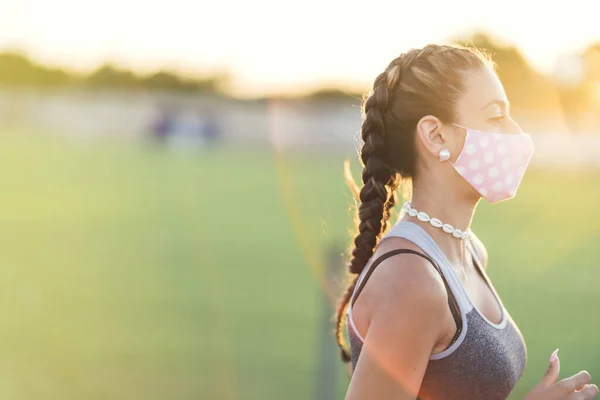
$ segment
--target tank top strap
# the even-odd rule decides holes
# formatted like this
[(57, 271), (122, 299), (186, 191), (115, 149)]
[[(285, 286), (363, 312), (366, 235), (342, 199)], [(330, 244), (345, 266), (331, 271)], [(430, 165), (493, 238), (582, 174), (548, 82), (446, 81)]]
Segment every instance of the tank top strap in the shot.
[(439, 246), (435, 241), (422, 227), (415, 223), (403, 220), (398, 222), (392, 227), (388, 231), (381, 240), (391, 237), (398, 237), (410, 241), (420, 248), (425, 254), (435, 260), (445, 277), (448, 285), (458, 304), (462, 313), (468, 313), (473, 307), (459, 279), (452, 268), (450, 263)]

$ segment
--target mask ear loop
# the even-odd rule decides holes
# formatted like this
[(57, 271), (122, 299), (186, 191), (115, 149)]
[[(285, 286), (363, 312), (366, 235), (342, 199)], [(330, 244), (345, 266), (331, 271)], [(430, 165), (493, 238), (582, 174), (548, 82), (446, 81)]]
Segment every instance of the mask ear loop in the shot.
[(452, 125), (462, 128), (466, 130), (469, 130), (469, 128), (467, 128), (461, 125), (455, 123), (451, 123)]
[(450, 124), (464, 129), (467, 131), (467, 136), (469, 132), (469, 131), (478, 132), (484, 132), (484, 131), (476, 129), (468, 128), (458, 124), (452, 123)]
[(468, 131), (483, 132), (480, 130), (468, 128), (464, 126), (454, 123), (452, 123), (450, 124), (460, 128), (465, 129), (467, 132), (468, 134)]
[[(472, 131), (472, 129), (465, 127), (461, 125), (454, 123), (452, 123), (450, 124), (460, 128), (465, 129), (467, 137), (468, 137), (469, 133), (469, 131)], [(450, 163), (454, 168), (455, 164), (455, 163), (450, 162)], [(458, 157), (460, 158), (462, 151), (462, 149)], [(458, 159), (457, 160), (458, 162)]]
[[(485, 132), (481, 130), (468, 128), (461, 125), (455, 123), (451, 123), (451, 125), (465, 129), (468, 133), (468, 131), (481, 132)], [(498, 133), (496, 134), (505, 135), (505, 133), (504, 133)], [(520, 134), (524, 134), (526, 133), (522, 133)]]

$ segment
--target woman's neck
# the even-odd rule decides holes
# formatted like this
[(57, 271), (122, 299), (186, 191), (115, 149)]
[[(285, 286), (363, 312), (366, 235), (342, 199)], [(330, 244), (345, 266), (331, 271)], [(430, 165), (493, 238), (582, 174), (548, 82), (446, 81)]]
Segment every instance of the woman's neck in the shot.
[[(412, 206), (419, 211), (424, 212), (432, 218), (437, 218), (445, 224), (448, 224), (464, 232), (470, 228), (477, 203), (477, 200), (470, 200), (461, 195), (458, 190), (450, 190), (447, 185), (441, 185), (438, 187), (431, 185), (423, 185), (413, 182), (413, 194), (411, 202)], [(422, 222), (415, 218), (405, 215), (403, 219), (416, 223), (423, 227), (432, 237), (444, 252), (449, 260), (453, 264), (462, 264), (466, 258), (466, 241), (455, 238), (441, 229), (433, 227), (428, 223)]]

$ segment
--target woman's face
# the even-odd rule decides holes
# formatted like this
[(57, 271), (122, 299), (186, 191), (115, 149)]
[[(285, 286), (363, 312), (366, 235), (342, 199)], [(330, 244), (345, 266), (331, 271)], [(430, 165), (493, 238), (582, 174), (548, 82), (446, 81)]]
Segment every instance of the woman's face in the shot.
[(522, 130), (516, 122), (511, 118), (507, 96), (501, 83), (495, 72), (488, 68), (484, 68), (480, 70), (467, 73), (462, 95), (455, 104), (456, 115), (454, 121), (443, 122), (433, 116), (426, 116), (421, 119), (417, 126), (419, 161), (418, 172), (432, 176), (434, 181), (449, 183), (448, 186), (470, 194), (475, 198), (479, 198), (479, 193), (472, 187), (446, 162), (440, 162), (440, 152), (447, 149), (450, 153), (450, 163), (455, 163), (464, 146), (467, 133), (465, 129), (454, 125), (457, 124), (470, 129), (503, 134), (521, 134)]
[(513, 134), (517, 134), (522, 133), (521, 129), (517, 123), (511, 118), (509, 103), (503, 87), (495, 72), (485, 67), (483, 70), (468, 73), (465, 84), (465, 91), (456, 104), (457, 119), (456, 123), (468, 128), (496, 133)]

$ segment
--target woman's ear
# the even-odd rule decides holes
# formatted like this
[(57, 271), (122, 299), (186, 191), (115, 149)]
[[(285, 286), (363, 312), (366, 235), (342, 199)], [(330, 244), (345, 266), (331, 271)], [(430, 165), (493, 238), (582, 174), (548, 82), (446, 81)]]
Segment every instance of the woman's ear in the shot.
[(441, 153), (444, 153), (443, 150), (451, 150), (447, 140), (447, 136), (443, 129), (444, 125), (439, 119), (433, 116), (427, 115), (422, 118), (417, 124), (417, 137), (425, 149), (432, 157), (439, 158)]

